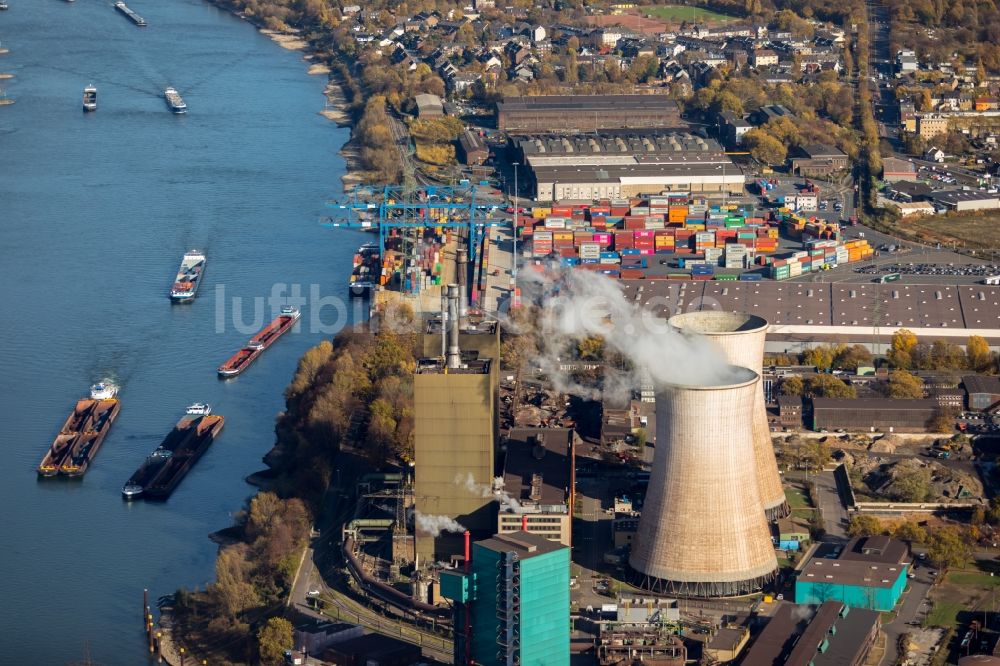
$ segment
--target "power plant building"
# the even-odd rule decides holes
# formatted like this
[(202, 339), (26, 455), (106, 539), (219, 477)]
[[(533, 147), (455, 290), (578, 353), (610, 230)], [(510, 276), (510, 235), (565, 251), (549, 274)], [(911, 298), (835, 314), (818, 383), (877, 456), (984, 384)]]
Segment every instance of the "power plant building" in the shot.
[[(735, 313), (719, 311), (703, 311), (676, 315), (667, 322), (673, 327), (683, 332), (697, 334), (708, 338), (721, 349), (728, 363), (740, 367), (748, 368), (761, 375), (763, 368), (763, 356), (768, 322), (761, 317), (744, 313)], [(777, 465), (771, 438), (763, 389), (758, 387), (753, 412), (753, 443), (755, 460), (754, 469), (758, 480), (761, 500), (768, 519), (772, 521), (787, 516), (789, 511)]]
[(570, 549), (540, 535), (523, 532), (499, 535), (471, 545), (471, 564), (466, 572), (446, 571), (441, 572), (441, 589), (443, 596), (455, 602), (455, 664), (473, 663), (485, 666), (568, 666), (570, 657)]
[(506, 97), (497, 104), (497, 128), (507, 133), (546, 132), (559, 128), (566, 133), (581, 132), (593, 132), (605, 129), (628, 128), (670, 128), (684, 126), (677, 103), (666, 95), (653, 94), (649, 95), (563, 95)]
[(647, 492), (629, 562), (637, 574), (638, 585), (656, 592), (692, 596), (731, 596), (754, 592), (775, 576), (777, 562), (761, 498), (755, 464), (753, 425), (756, 396), (760, 391), (759, 374), (749, 369), (728, 365), (729, 379), (703, 385), (662, 385), (656, 395), (656, 451)]
[(572, 525), (575, 479), (575, 434), (572, 428), (513, 428), (506, 441), (506, 452), (502, 475), (503, 483), (498, 516), (497, 534), (504, 534), (523, 530), (540, 535), (568, 546), (572, 546), (571, 529)]
[[(461, 368), (448, 368), (444, 363), (421, 361), (414, 377), (414, 508), (419, 514), (450, 517), (467, 529), (482, 533), (492, 532), (495, 525), (495, 509), (492, 488), (494, 465), (495, 383), (496, 365), (491, 359), (466, 361)], [(460, 535), (452, 533), (434, 534), (422, 533), (418, 524), (415, 536), (417, 557), (423, 560), (460, 553)]]

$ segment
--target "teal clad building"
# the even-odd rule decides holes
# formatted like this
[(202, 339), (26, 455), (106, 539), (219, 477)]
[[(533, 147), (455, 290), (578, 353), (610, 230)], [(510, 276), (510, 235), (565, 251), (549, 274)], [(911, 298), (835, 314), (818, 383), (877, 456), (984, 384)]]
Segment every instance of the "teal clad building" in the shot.
[(570, 653), (570, 548), (537, 535), (521, 531), (497, 536), (472, 544), (470, 573), (446, 571), (441, 574), (441, 594), (455, 602), (455, 663), (489, 666), (568, 666)]
[(819, 605), (832, 600), (839, 601), (851, 607), (887, 612), (892, 611), (903, 594), (910, 565), (908, 561), (908, 550), (903, 542), (883, 536), (857, 538), (848, 543), (837, 558), (814, 557), (802, 568), (795, 583), (795, 604)]

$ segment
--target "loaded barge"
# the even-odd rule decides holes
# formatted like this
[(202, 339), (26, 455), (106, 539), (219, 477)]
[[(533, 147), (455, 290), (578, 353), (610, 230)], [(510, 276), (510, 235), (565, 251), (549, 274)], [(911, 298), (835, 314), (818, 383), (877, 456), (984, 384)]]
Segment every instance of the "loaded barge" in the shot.
[(186, 413), (158, 447), (152, 452), (123, 486), (122, 493), (124, 499), (131, 500), (140, 498), (166, 500), (222, 430), (225, 418), (220, 415), (212, 415), (210, 406), (198, 403), (187, 408)]
[(84, 111), (97, 111), (97, 88), (92, 85), (87, 85), (83, 91), (83, 99), (82, 103)]
[(53, 477), (60, 474), (71, 477), (82, 476), (97, 453), (120, 410), (120, 402), (117, 398), (117, 387), (104, 383), (98, 383), (91, 387), (89, 398), (78, 401), (74, 410), (66, 421), (37, 469), (39, 476), (46, 477)]
[(193, 301), (201, 281), (208, 258), (201, 251), (191, 250), (184, 255), (170, 292), (170, 297), (173, 302), (182, 303)]
[(369, 297), (378, 283), (381, 273), (381, 258), (378, 244), (368, 243), (359, 247), (354, 257), (352, 273), (350, 277), (349, 292), (351, 297)]
[(123, 2), (120, 0), (114, 4), (115, 9), (124, 15), (136, 25), (139, 27), (146, 27), (146, 21)]
[(300, 311), (296, 308), (288, 306), (282, 308), (278, 317), (250, 339), (248, 343), (217, 369), (220, 377), (226, 378), (235, 376), (241, 373), (265, 350), (281, 336), (293, 327), (295, 323), (300, 317)]

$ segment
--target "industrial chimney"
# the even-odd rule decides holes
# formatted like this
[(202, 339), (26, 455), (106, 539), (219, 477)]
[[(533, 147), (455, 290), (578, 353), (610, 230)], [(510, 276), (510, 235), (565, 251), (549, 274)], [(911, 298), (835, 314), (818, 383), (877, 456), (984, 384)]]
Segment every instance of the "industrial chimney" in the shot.
[[(762, 373), (764, 347), (768, 322), (763, 318), (752, 314), (717, 311), (701, 311), (682, 314), (671, 317), (668, 322), (670, 326), (683, 332), (700, 334), (710, 339), (720, 347), (728, 363)], [(789, 512), (776, 462), (768, 424), (765, 400), (762, 386), (757, 389), (753, 418), (753, 430), (755, 465), (763, 506), (768, 520), (773, 521), (787, 516)]]
[(651, 476), (630, 560), (631, 567), (638, 573), (638, 585), (659, 593), (707, 597), (740, 595), (755, 591), (776, 574), (777, 562), (755, 475), (752, 429), (755, 395), (759, 390), (759, 374), (745, 368), (729, 366), (730, 377), (707, 385), (660, 385), (656, 397), (657, 446)]
[(468, 291), (467, 287), (468, 269), (468, 254), (466, 249), (458, 249), (456, 258), (457, 268), (457, 279), (459, 290), (459, 315), (462, 328), (465, 328), (468, 315)]
[(448, 301), (448, 317), (449, 337), (446, 358), (446, 364), (448, 369), (458, 369), (461, 365), (461, 357), (459, 343), (459, 317), (458, 313), (459, 305), (459, 288), (457, 284), (449, 284), (447, 287)]

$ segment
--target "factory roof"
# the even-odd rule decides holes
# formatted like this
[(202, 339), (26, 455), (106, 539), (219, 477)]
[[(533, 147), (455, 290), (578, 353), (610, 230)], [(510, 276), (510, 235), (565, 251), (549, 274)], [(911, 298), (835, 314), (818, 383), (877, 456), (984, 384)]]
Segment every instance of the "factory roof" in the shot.
[(507, 442), (507, 449), (503, 473), (505, 491), (520, 504), (557, 505), (566, 503), (571, 481), (573, 430), (566, 428), (515, 428), (510, 431)]
[(616, 165), (608, 164), (596, 166), (579, 166), (578, 160), (574, 165), (540, 165), (533, 168), (536, 182), (585, 183), (636, 179), (669, 177), (674, 178), (685, 178), (726, 177), (730, 179), (737, 176), (742, 177), (742, 172), (737, 166), (731, 166), (728, 172), (724, 172), (718, 165), (699, 162), (687, 164), (642, 164)]
[(595, 134), (534, 134), (517, 138), (513, 143), (528, 157), (549, 155), (625, 155), (630, 156), (643, 155), (674, 154), (688, 152), (706, 153), (711, 152), (721, 153), (722, 148), (715, 140), (704, 138), (696, 134), (680, 131), (632, 131), (623, 132), (602, 132)]
[(875, 562), (887, 564), (902, 564), (908, 560), (908, 548), (902, 541), (882, 535), (859, 537), (848, 542), (839, 556), (838, 560), (859, 560), (869, 562)]
[[(787, 666), (848, 666), (855, 663), (873, 629), (879, 622), (879, 614), (875, 611), (846, 607), (841, 601), (828, 601), (817, 607), (782, 603), (749, 650), (743, 662), (744, 666), (773, 666), (778, 663)], [(826, 640), (823, 650), (818, 647)]]
[(497, 105), (499, 111), (589, 111), (598, 112), (603, 111), (677, 109), (677, 104), (666, 95), (652, 94), (650, 95), (563, 95), (506, 97)]
[(842, 411), (846, 414), (853, 412), (879, 412), (889, 410), (899, 410), (924, 412), (928, 409), (932, 410), (938, 406), (938, 401), (934, 399), (902, 399), (880, 398), (812, 398), (813, 410), (827, 410)]
[(842, 559), (832, 560), (814, 557), (802, 569), (797, 579), (798, 583), (845, 585), (879, 588), (891, 588), (903, 571), (902, 565), (894, 564), (876, 563), (866, 560), (846, 560)]
[(723, 650), (736, 650), (745, 637), (746, 630), (741, 628), (720, 627), (705, 647), (710, 649)]
[(846, 157), (846, 154), (838, 148), (824, 144), (812, 144), (801, 147), (801, 151), (811, 159), (830, 158), (837, 158)]
[(1000, 340), (1000, 287), (989, 285), (942, 285), (896, 284), (892, 285), (764, 281), (746, 282), (639, 280), (621, 280), (627, 301), (648, 307), (652, 313), (667, 317), (678, 311), (717, 309), (758, 314), (770, 322), (769, 338), (816, 339), (816, 334), (843, 335), (862, 327), (870, 332), (877, 319), (881, 331), (888, 336), (898, 327), (905, 327), (919, 334), (932, 331), (939, 336), (969, 335), (968, 330), (978, 330), (986, 339)]
[(998, 201), (998, 196), (994, 194), (992, 195), (985, 192), (973, 190), (948, 190), (935, 192), (930, 196), (934, 202), (948, 206), (954, 206), (963, 203), (993, 201)]
[(465, 375), (474, 374), (489, 374), (491, 359), (467, 359), (463, 357), (461, 367), (455, 368), (447, 368), (440, 358), (428, 358), (419, 360), (414, 374), (461, 374)]
[[(494, 321), (473, 321), (469, 320), (465, 326), (461, 326), (459, 331), (461, 335), (495, 335), (498, 322)], [(442, 329), (442, 318), (428, 318), (425, 323), (425, 333), (441, 335)]]
[(551, 553), (567, 547), (556, 541), (551, 541), (543, 536), (523, 531), (497, 535), (485, 540), (475, 542), (475, 546), (486, 548), (495, 552), (515, 552), (521, 560)]
[(975, 375), (966, 375), (961, 379), (967, 393), (971, 394), (975, 393), (1000, 394), (1000, 377), (995, 376)]

